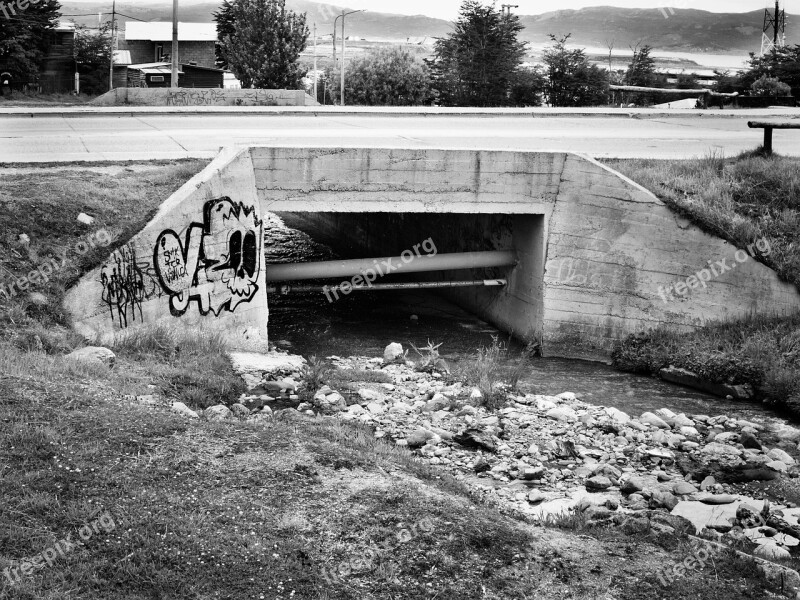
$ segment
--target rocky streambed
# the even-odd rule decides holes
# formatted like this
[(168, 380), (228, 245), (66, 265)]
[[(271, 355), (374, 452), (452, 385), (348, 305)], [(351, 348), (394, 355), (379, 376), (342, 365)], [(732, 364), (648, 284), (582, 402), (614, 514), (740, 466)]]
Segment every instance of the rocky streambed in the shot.
[[(677, 414), (666, 408), (633, 416), (615, 408), (584, 403), (568, 390), (556, 396), (506, 393), (505, 407), (488, 411), (480, 391), (428, 367), (425, 371), (389, 347), (385, 357), (327, 357), (332, 368), (360, 376), (336, 389), (323, 384), (307, 401), (288, 409), (311, 415), (325, 415), (370, 426), (376, 437), (410, 449), (421, 459), (448, 472), (503, 508), (535, 519), (554, 522), (564, 515), (574, 515), (586, 522), (619, 526), (631, 530), (688, 531), (704, 539), (749, 550), (766, 560), (788, 559), (800, 554), (800, 510), (793, 500), (798, 500), (800, 430), (766, 414), (756, 422), (722, 415)], [(272, 415), (271, 405), (297, 397), (304, 370), (293, 356), (281, 355), (288, 363), (280, 367), (280, 357), (263, 369), (240, 358), (238, 366), (252, 391), (244, 397), (234, 413), (244, 418), (261, 419)], [(207, 410), (214, 419), (220, 409)]]

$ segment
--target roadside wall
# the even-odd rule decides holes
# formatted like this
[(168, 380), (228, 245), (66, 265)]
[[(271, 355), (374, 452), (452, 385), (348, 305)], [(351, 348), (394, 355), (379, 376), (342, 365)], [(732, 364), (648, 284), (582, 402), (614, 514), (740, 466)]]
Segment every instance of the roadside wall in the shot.
[(267, 302), (263, 263), (263, 224), (248, 151), (224, 150), (208, 167), (169, 198), (143, 230), (124, 245), (116, 249), (105, 263), (84, 277), (66, 295), (65, 306), (73, 318), (74, 328), (87, 337), (106, 343), (116, 335), (143, 325), (159, 323), (206, 328), (222, 332), (236, 349), (266, 350)]
[(260, 89), (238, 90), (210, 88), (125, 88), (116, 89), (106, 93), (90, 102), (90, 104), (104, 106), (128, 105), (133, 106), (303, 106), (313, 104), (306, 101), (311, 98), (302, 90), (264, 90)]

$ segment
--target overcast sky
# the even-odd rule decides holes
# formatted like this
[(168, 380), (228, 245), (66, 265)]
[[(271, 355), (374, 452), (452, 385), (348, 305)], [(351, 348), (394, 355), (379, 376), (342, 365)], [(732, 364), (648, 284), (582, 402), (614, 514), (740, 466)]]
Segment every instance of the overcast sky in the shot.
[[(498, 0), (497, 4), (506, 3), (520, 5), (515, 11), (519, 14), (537, 14), (562, 9), (574, 9), (590, 6), (608, 5), (635, 8), (639, 7), (656, 9), (661, 7), (692, 8), (720, 12), (743, 12), (765, 8), (765, 1), (751, 0), (615, 0), (607, 1), (571, 0)], [(451, 20), (456, 19), (461, 0), (333, 0), (330, 4), (353, 8), (412, 15), (421, 14)], [(786, 3), (787, 13), (795, 13), (800, 7), (800, 0)], [(180, 0), (181, 5), (207, 3), (209, 0)], [(136, 0), (136, 3), (149, 4), (155, 3), (164, 4), (166, 0)], [(71, 0), (76, 2), (97, 0)]]

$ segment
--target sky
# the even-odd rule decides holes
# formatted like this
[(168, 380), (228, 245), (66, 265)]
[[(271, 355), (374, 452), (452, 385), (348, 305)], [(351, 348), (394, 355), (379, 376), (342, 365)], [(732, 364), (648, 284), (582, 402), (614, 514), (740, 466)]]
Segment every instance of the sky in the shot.
[[(520, 5), (513, 11), (519, 14), (538, 14), (555, 10), (607, 5), (634, 8), (691, 8), (719, 12), (743, 12), (763, 9), (766, 5), (767, 0), (611, 0), (604, 1), (590, 0), (498, 0), (496, 4), (506, 3)], [(331, 0), (327, 3), (350, 8), (371, 10), (383, 12), (414, 15), (421, 14), (451, 20), (456, 18), (462, 0)], [(800, 11), (800, 0), (785, 2), (787, 13), (794, 14)], [(180, 0), (181, 6), (208, 2), (210, 0)], [(136, 0), (137, 4), (159, 3), (163, 4), (167, 0)], [(71, 0), (76, 2), (97, 0)], [(769, 0), (773, 5), (775, 0)]]

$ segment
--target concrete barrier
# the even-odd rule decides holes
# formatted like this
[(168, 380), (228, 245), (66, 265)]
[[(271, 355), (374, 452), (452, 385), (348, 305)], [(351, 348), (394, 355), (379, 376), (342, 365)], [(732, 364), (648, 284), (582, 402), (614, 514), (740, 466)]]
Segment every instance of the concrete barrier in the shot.
[(319, 104), (302, 90), (228, 89), (206, 88), (117, 88), (91, 101), (90, 104), (102, 106), (116, 106), (120, 105), (141, 106), (309, 106)]
[[(616, 339), (663, 324), (689, 331), (712, 320), (740, 318), (751, 313), (781, 314), (800, 310), (800, 293), (746, 253), (703, 231), (669, 209), (651, 193), (591, 158), (569, 153), (453, 150), (272, 148), (257, 146), (238, 150), (226, 149), (206, 170), (171, 197), (148, 226), (104, 266), (84, 278), (66, 298), (79, 332), (106, 336), (141, 323), (158, 321), (205, 322), (229, 332), (239, 346), (266, 341), (267, 308), (261, 238), (257, 241), (258, 273), (237, 269), (252, 252), (252, 234), (258, 234), (262, 214), (273, 212), (338, 248), (346, 256), (396, 256), (428, 239), (441, 253), (514, 249), (519, 263), (513, 268), (438, 273), (432, 280), (508, 278), (507, 287), (454, 290), (449, 296), (485, 319), (521, 337), (542, 342), (544, 354), (606, 360)], [(204, 260), (197, 264), (197, 249), (202, 247)]]

